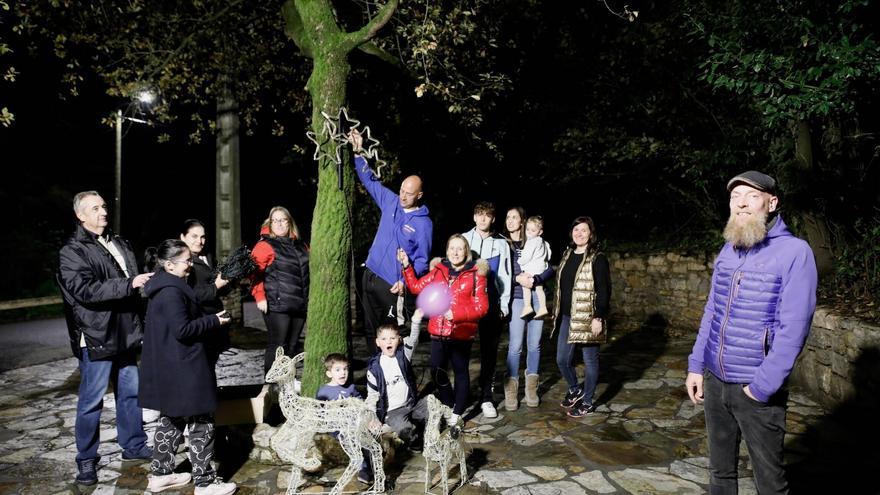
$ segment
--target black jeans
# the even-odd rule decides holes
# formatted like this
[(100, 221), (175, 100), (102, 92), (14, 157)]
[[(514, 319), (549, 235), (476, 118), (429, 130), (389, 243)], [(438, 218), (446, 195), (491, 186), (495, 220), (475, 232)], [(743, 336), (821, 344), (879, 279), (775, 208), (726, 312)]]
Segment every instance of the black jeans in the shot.
[(376, 352), (376, 329), (383, 324), (397, 324), (397, 295), (390, 292), (391, 285), (373, 272), (369, 268), (365, 268), (362, 280), (362, 299), (364, 310), (364, 330), (367, 353), (364, 359), (369, 359)]
[(263, 316), (268, 330), (267, 343), (264, 360), (264, 373), (270, 369), (275, 359), (275, 355), (277, 347), (283, 347), (285, 355), (292, 357), (295, 355), (296, 350), (305, 321), (304, 315), (295, 314), (280, 312), (274, 312), (270, 310)]
[(710, 494), (715, 495), (737, 494), (737, 465), (740, 440), (745, 438), (752, 466), (757, 492), (762, 495), (789, 493), (783, 465), (783, 453), (787, 392), (781, 391), (774, 395), (766, 405), (750, 398), (745, 393), (743, 384), (725, 383), (707, 371), (704, 378), (704, 407), (710, 454)]
[[(461, 415), (467, 405), (470, 386), (469, 364), (472, 341), (464, 341), (432, 337), (429, 363), (431, 370), (431, 376), (437, 390), (436, 394), (442, 403), (453, 408), (453, 413)], [(446, 370), (447, 362), (451, 362), (452, 367), (455, 378), (454, 385), (454, 393)]]
[(154, 432), (154, 439), (153, 456), (150, 467), (153, 475), (167, 475), (173, 472), (175, 465), (175, 455), (182, 439), (184, 428), (189, 427), (189, 445), (188, 456), (192, 466), (193, 481), (196, 486), (205, 486), (211, 484), (215, 477), (215, 472), (211, 464), (214, 452), (214, 423), (213, 416), (209, 414), (189, 417), (172, 417), (162, 414)]
[(497, 357), (502, 326), (502, 322), (499, 309), (495, 307), (490, 307), (487, 315), (479, 321), (478, 331), (480, 342), (480, 371), (479, 382), (481, 390), (481, 402), (493, 402), (493, 388), (494, 378), (498, 357)]

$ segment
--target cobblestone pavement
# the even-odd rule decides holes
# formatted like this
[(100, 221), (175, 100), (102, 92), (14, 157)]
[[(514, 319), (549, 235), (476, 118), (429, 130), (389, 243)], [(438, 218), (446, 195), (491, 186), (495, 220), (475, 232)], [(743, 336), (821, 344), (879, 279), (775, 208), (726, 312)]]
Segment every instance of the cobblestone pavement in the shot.
[[(536, 408), (521, 407), (516, 412), (499, 411), (499, 418), (489, 420), (471, 412), (465, 436), (470, 445), (470, 480), (458, 493), (546, 494), (673, 493), (678, 494), (705, 493), (708, 484), (707, 453), (702, 408), (691, 405), (682, 386), (691, 340), (668, 340), (663, 332), (646, 328), (616, 338), (602, 349), (597, 413), (579, 420), (566, 417), (558, 404), (565, 391), (554, 362), (555, 346), (544, 340), (540, 390), (542, 404)], [(75, 473), (73, 428), (79, 377), (74, 358), (0, 373), (0, 493), (43, 494), (66, 493), (144, 493), (149, 463), (122, 461), (116, 439), (112, 393), (105, 397), (101, 434), (99, 484), (85, 488), (72, 483)], [(871, 475), (878, 456), (846, 457), (851, 425), (844, 424), (795, 389), (789, 403), (786, 457), (797, 493), (815, 493), (810, 487), (828, 486), (831, 479), (841, 480), (840, 467)], [(221, 474), (239, 484), (241, 494), (283, 494), (289, 469), (271, 462), (265, 446), (273, 428), (262, 425), (222, 429), (218, 447)], [(424, 493), (424, 462), (421, 456), (400, 455), (386, 469), (395, 493)], [(219, 372), (225, 383), (252, 383), (260, 379), (262, 351), (251, 348), (223, 358)], [(325, 490), (342, 469), (335, 466), (311, 479), (310, 493)], [(741, 465), (740, 494), (755, 493), (743, 444)], [(423, 371), (429, 346), (423, 344), (417, 349), (416, 368)], [(499, 379), (503, 373), (506, 340), (499, 351)], [(474, 377), (479, 373), (476, 347), (471, 370)], [(837, 493), (875, 493), (877, 484), (872, 489)], [(192, 484), (181, 491), (168, 493), (192, 494)], [(349, 490), (364, 489), (354, 481)], [(458, 479), (457, 468), (450, 475)], [(875, 479), (866, 475), (859, 481)], [(362, 370), (354, 378), (363, 379)]]

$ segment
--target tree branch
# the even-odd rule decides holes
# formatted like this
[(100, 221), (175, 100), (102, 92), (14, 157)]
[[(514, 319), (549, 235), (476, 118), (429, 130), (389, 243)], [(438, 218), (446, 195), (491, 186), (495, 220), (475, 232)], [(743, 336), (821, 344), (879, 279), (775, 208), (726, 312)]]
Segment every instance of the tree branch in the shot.
[(308, 36), (305, 36), (302, 19), (296, 6), (294, 0), (286, 0), (282, 8), (282, 13), (285, 20), (285, 33), (308, 58), (313, 58), (313, 52), (311, 42)]
[(374, 38), (380, 29), (386, 25), (390, 21), (398, 6), (400, 0), (389, 0), (386, 4), (380, 8), (376, 15), (364, 27), (357, 31), (346, 34), (343, 44), (348, 45), (349, 50), (359, 46)]
[(411, 77), (416, 78), (419, 76), (412, 71), (409, 67), (391, 53), (385, 50), (373, 42), (368, 42), (362, 44), (357, 47), (360, 51), (370, 55), (375, 56), (381, 60), (407, 73)]

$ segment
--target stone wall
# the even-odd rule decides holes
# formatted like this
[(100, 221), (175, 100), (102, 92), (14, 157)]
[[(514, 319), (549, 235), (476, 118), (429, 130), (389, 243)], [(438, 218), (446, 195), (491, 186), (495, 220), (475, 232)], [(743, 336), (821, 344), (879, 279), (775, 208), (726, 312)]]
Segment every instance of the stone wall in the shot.
[(667, 330), (674, 335), (695, 334), (708, 296), (714, 255), (682, 255), (674, 253), (652, 254), (625, 254), (610, 253), (609, 258), (612, 280), (612, 308), (614, 324), (625, 329), (636, 327), (648, 321), (658, 321), (658, 316), (668, 323)]
[(850, 401), (874, 397), (880, 387), (880, 359), (880, 327), (856, 319), (833, 314), (828, 308), (818, 307), (814, 316), (812, 328), (804, 349), (793, 372), (792, 382), (806, 388), (814, 398), (827, 407), (831, 407)]

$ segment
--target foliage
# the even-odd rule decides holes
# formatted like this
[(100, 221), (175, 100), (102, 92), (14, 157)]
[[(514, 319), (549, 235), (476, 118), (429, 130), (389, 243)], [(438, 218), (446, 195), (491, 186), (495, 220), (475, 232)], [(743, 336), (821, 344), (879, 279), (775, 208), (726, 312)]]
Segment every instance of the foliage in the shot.
[(880, 216), (868, 219), (858, 219), (851, 228), (838, 227), (835, 242), (838, 252), (835, 269), (832, 278), (823, 285), (823, 295), (847, 313), (852, 313), (880, 322)]
[[(4, 67), (4, 64), (0, 64), (0, 74), (2, 74), (2, 79), (0, 79), (0, 84), (14, 82), (17, 74), (17, 72), (14, 66)], [(2, 106), (4, 101), (0, 101), (0, 125), (7, 127), (14, 121), (14, 116), (6, 106)], [(0, 0), (0, 27), (4, 26), (5, 20), (11, 8), (6, 0)], [(0, 58), (12, 52), (12, 50), (0, 35)]]
[(154, 110), (156, 119), (166, 124), (177, 122), (193, 143), (213, 132), (213, 117), (218, 98), (230, 96), (239, 102), (239, 111), (246, 130), (252, 130), (259, 117), (281, 134), (286, 126), (283, 117), (302, 113), (305, 103), (302, 89), (307, 72), (302, 59), (284, 36), (279, 4), (270, 2), (256, 3), (233, 0), (229, 2), (117, 1), (91, 1), (65, 0), (45, 2), (20, 2), (16, 7), (21, 29), (28, 34), (35, 51), (45, 39), (52, 41), (52, 54), (62, 62), (66, 70), (63, 79), (69, 94), (75, 97), (91, 74), (97, 74), (107, 85), (107, 93), (124, 101), (147, 87), (161, 94), (160, 106)]
[[(489, 0), (479, 0), (466, 2), (440, 2), (434, 3), (406, 2), (401, 5), (394, 20), (394, 38), (384, 38), (379, 45), (392, 52), (398, 45), (401, 61), (414, 73), (416, 85), (414, 91), (417, 97), (431, 95), (446, 103), (449, 114), (458, 114), (461, 122), (468, 128), (480, 131), (484, 112), (492, 110), (498, 97), (508, 89), (511, 83), (510, 75), (491, 69), (497, 66), (501, 32), (508, 3)], [(489, 141), (487, 146), (497, 150), (495, 144)], [(477, 140), (482, 137), (474, 133)]]
[(862, 0), (849, 0), (844, 2), (800, 1), (770, 2), (756, 0), (729, 2), (725, 9), (692, 14), (698, 35), (704, 38), (709, 48), (708, 58), (700, 65), (702, 72), (700, 78), (716, 89), (749, 96), (768, 128), (786, 126), (789, 122), (851, 114), (855, 111), (855, 102), (865, 84), (876, 80), (880, 74), (880, 48), (874, 38), (874, 31), (864, 23), (864, 8), (869, 2)]
[[(35, 46), (42, 40), (51, 40), (53, 53), (67, 68), (63, 80), (73, 97), (93, 72), (108, 85), (108, 93), (124, 100), (146, 86), (160, 92), (163, 104), (153, 110), (160, 122), (181, 126), (193, 143), (213, 132), (213, 118), (217, 97), (229, 96), (238, 102), (244, 131), (251, 132), (261, 126), (280, 136), (295, 131), (294, 148), (304, 153), (305, 140), (301, 133), (309, 104), (304, 91), (311, 66), (307, 56), (285, 35), (281, 1), (255, 3), (238, 0), (226, 2), (118, 1), (55, 0), (39, 2), (21, 2), (15, 6), (21, 31), (28, 33)], [(463, 0), (425, 9), (421, 5), (406, 6), (395, 15), (395, 34), (359, 48), (403, 67), (411, 88), (424, 86), (424, 92), (444, 101), (463, 124), (477, 129), (480, 125), (482, 107), (493, 105), (491, 97), (505, 89), (508, 79), (490, 69), (495, 49), (491, 17), (481, 16), (479, 10), (494, 2), (475, 4)], [(335, 13), (340, 24), (359, 27), (375, 8), (372, 3), (340, 2)], [(170, 139), (175, 130), (171, 128), (161, 139)], [(475, 47), (478, 55), (469, 55)]]

